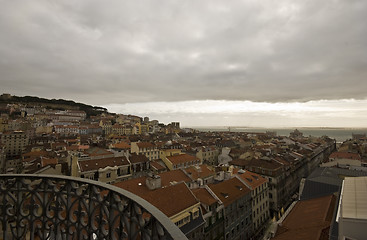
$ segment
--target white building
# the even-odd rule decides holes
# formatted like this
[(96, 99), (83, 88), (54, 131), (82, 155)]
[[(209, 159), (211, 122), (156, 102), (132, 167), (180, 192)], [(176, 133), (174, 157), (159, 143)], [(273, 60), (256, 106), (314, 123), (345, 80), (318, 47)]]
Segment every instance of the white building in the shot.
[(337, 220), (339, 223), (339, 239), (366, 239), (367, 219), (367, 177), (346, 177), (343, 182), (340, 199), (338, 210)]

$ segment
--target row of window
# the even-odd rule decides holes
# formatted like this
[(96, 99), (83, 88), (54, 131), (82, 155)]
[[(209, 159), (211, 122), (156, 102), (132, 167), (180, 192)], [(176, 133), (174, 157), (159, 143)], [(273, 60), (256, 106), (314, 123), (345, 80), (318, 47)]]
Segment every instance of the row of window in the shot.
[(253, 218), (257, 217), (255, 216), (257, 215), (263, 211), (268, 205), (268, 202), (267, 201), (261, 205), (259, 205), (261, 206), (257, 208), (256, 211), (253, 211)]
[[(243, 227), (244, 229), (245, 225), (244, 227), (244, 221), (241, 222), (241, 227), (240, 229), (240, 224), (236, 224), (238, 225), (236, 227), (231, 229), (231, 232), (227, 232), (226, 235), (226, 239), (228, 239), (232, 238), (238, 234), (243, 233), (244, 231)], [(249, 237), (250, 233), (248, 232), (246, 232), (247, 240)], [(246, 225), (250, 224), (249, 223), (249, 221), (247, 217), (246, 219)]]
[(256, 201), (253, 201), (252, 206), (254, 206), (258, 204), (260, 202), (269, 194), (267, 190), (266, 192), (261, 193), (260, 195), (256, 197)]
[(265, 212), (265, 213), (261, 215), (261, 216), (254, 224), (254, 229), (256, 229), (264, 224), (262, 224), (268, 217), (268, 212)]

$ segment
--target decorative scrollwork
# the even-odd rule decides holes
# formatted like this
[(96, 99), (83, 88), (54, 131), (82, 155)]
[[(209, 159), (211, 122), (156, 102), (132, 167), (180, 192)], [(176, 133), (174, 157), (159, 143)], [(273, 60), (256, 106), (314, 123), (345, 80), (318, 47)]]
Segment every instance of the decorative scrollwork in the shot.
[(0, 239), (38, 239), (42, 240), (57, 239), (67, 240), (72, 239), (169, 239), (186, 239), (185, 235), (162, 213), (146, 201), (131, 193), (113, 186), (91, 180), (60, 176), (24, 175), (0, 175)]

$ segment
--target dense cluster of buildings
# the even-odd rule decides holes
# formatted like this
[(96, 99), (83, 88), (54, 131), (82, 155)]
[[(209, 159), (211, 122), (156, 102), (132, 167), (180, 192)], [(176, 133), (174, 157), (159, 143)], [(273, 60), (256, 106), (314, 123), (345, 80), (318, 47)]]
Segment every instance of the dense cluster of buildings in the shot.
[(353, 134), (353, 138), (344, 142), (327, 158), (311, 173), (307, 177), (302, 179), (300, 184), (298, 197), (281, 217), (272, 221), (271, 227), (269, 227), (268, 235), (277, 240), (298, 239), (329, 239), (333, 240), (344, 239), (366, 239), (367, 207), (367, 174), (366, 153), (367, 139), (365, 134)]
[[(0, 173), (58, 174), (90, 179), (115, 185), (131, 192), (150, 202), (170, 218), (189, 239), (259, 239), (268, 234), (270, 224), (280, 220), (290, 206), (301, 197), (299, 187), (320, 164), (329, 164), (342, 155), (333, 153), (336, 149), (335, 141), (327, 137), (305, 137), (297, 129), (289, 136), (277, 136), (275, 132), (257, 133), (233, 132), (200, 132), (190, 129), (181, 129), (178, 121), (167, 125), (154, 120), (131, 115), (103, 113), (92, 117), (79, 110), (51, 110), (40, 107), (15, 105), (2, 106), (0, 121)], [(363, 143), (359, 148), (360, 163), (365, 149)], [(348, 148), (347, 154), (352, 154), (355, 147), (354, 141)], [(339, 161), (336, 167), (349, 165), (343, 161)], [(348, 164), (362, 168), (362, 164)], [(281, 236), (273, 230), (272, 235)], [(20, 114), (10, 114), (11, 110)], [(326, 201), (336, 201), (329, 197)]]

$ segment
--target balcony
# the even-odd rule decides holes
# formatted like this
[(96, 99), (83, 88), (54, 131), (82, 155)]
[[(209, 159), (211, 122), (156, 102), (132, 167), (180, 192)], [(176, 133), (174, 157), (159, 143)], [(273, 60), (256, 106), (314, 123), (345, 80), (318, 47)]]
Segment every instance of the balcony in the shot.
[(62, 176), (40, 175), (20, 175), (0, 174), (0, 239), (38, 239), (42, 240), (59, 239), (143, 239), (187, 239), (177, 226), (165, 215), (155, 207), (143, 199), (129, 192), (114, 186), (91, 180)]

